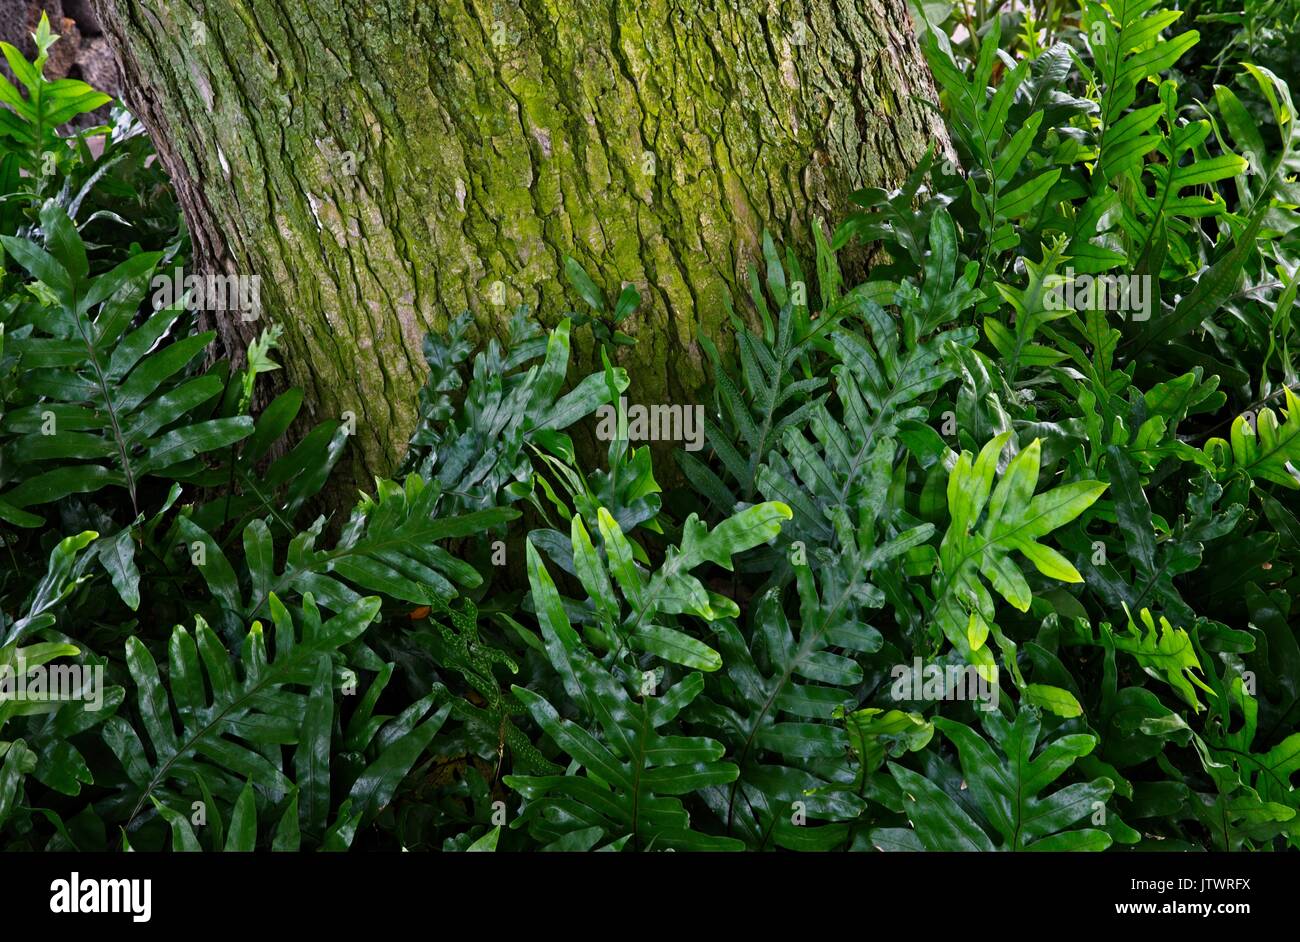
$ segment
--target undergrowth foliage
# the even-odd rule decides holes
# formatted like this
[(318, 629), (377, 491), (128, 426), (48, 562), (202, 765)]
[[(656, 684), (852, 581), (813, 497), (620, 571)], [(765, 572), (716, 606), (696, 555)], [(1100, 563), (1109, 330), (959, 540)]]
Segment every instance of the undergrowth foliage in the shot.
[[(913, 11), (957, 154), (929, 153), (898, 191), (863, 190), (833, 230), (815, 220), (809, 260), (766, 239), (728, 336), (698, 338), (712, 370), (703, 398), (706, 448), (676, 453), (682, 487), (662, 489), (649, 450), (616, 436), (597, 460), (586, 446), (598, 417), (636, 391), (619, 358), (635, 340), (639, 293), (625, 285), (614, 302), (570, 259), (564, 270), (584, 308), (548, 327), (523, 308), (485, 345), (467, 314), (428, 336), (419, 423), (395, 478), (375, 480), (337, 520), (316, 509), (353, 430), (342, 418), (309, 425), (295, 388), (252, 412), (259, 376), (276, 369), (277, 331), (264, 330), (241, 366), (213, 358), (185, 297), (150, 304), (152, 279), (187, 261), (191, 244), (135, 121), (118, 111), (113, 125), (67, 134), (59, 126), (107, 101), (83, 83), (42, 75), (53, 36), (42, 23), (35, 63), (2, 49), (22, 88), (0, 79), (0, 845), (8, 849), (931, 850), (1281, 849), (1300, 845), (1300, 651), (1293, 608), (1300, 554), (1300, 416), (1293, 314), (1300, 281), (1300, 141), (1291, 91), (1268, 46), (1286, 25), (1264, 9), (1243, 38), (1206, 51), (1227, 15), (1209, 1), (1184, 14), (1157, 1), (1082, 2), (966, 16), (933, 3)], [(865, 246), (877, 261), (862, 284), (848, 285), (838, 255)], [(575, 378), (570, 355), (580, 332), (603, 366)]]

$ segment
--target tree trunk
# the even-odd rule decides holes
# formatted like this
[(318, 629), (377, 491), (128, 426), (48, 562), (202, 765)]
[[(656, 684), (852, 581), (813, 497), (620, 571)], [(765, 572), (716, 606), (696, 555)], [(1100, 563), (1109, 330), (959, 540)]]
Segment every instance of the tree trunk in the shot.
[[(304, 386), (319, 418), (355, 412), (361, 461), (374, 474), (398, 461), (416, 417), (417, 389), (423, 378), (422, 336), (468, 308), (482, 329), (498, 331), (515, 305), (529, 303), (549, 324), (575, 303), (563, 277), (563, 257), (572, 254), (611, 296), (627, 281), (638, 286), (644, 303), (627, 328), (640, 342), (622, 353), (638, 402), (688, 401), (704, 373), (698, 331), (717, 337), (725, 330), (724, 296), (742, 297), (746, 267), (757, 260), (764, 226), (783, 243), (806, 251), (814, 217), (837, 218), (858, 187), (897, 184), (943, 129), (923, 100), (936, 100), (903, 0), (805, 0), (791, 4), (712, 0), (683, 4), (662, 0), (93, 0), (122, 68), (126, 102), (149, 127), (185, 210), (201, 269), (260, 275), (264, 317), (282, 326), (288, 379)], [(216, 325), (231, 352), (238, 352), (258, 325), (229, 318)]]

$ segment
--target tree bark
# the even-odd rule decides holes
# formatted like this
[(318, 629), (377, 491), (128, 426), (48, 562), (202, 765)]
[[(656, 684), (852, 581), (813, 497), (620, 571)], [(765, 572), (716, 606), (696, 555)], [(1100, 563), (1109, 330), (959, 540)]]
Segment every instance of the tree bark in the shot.
[[(697, 336), (724, 333), (726, 294), (741, 298), (748, 264), (758, 261), (762, 231), (800, 251), (810, 247), (813, 219), (840, 217), (856, 188), (897, 184), (934, 139), (947, 144), (941, 124), (924, 102), (936, 97), (902, 0), (801, 0), (783, 4), (730, 0), (93, 0), (122, 70), (126, 102), (148, 126), (179, 193), (202, 270), (260, 275), (265, 318), (282, 326), (288, 379), (304, 386), (318, 418), (354, 411), (364, 470), (382, 474), (399, 459), (415, 419), (423, 334), (468, 308), (483, 331), (499, 330), (516, 304), (529, 303), (549, 324), (574, 303), (563, 276), (563, 256), (572, 254), (611, 296), (626, 282), (637, 284), (644, 302), (627, 329), (640, 343), (621, 352), (639, 402), (689, 401), (704, 372)], [(260, 326), (229, 318), (216, 324), (228, 348), (237, 353)]]

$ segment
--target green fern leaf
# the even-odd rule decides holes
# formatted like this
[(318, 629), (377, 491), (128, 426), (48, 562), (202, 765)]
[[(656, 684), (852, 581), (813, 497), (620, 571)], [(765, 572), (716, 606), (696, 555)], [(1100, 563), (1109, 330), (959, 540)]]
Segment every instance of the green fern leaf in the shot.
[[(1106, 777), (1068, 785), (1048, 795), (1041, 793), (1097, 745), (1096, 737), (1082, 733), (1067, 734), (1040, 745), (1040, 723), (1035, 710), (1022, 708), (1012, 723), (996, 712), (983, 716), (986, 738), (962, 723), (939, 716), (933, 723), (956, 747), (962, 774), (943, 766), (923, 776), (896, 763), (890, 763), (891, 774), (903, 791), (903, 805), (920, 847), (930, 851), (1103, 851), (1112, 844), (1111, 834), (1096, 828), (1070, 828), (1079, 820), (1090, 815), (1110, 798), (1114, 785)], [(908, 842), (887, 830), (872, 831), (872, 842), (883, 849), (906, 846)]]

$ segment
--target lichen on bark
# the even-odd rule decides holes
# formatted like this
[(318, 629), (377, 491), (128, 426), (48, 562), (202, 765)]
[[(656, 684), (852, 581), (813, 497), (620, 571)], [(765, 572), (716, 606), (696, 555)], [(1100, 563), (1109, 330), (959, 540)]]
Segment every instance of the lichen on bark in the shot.
[[(697, 336), (725, 334), (725, 299), (738, 291), (767, 227), (778, 241), (806, 250), (813, 219), (843, 214), (853, 189), (898, 183), (943, 127), (922, 101), (935, 97), (902, 0), (772, 2), (643, 0), (94, 0), (123, 70), (127, 101), (151, 129), (186, 210), (200, 267), (262, 276), (264, 316), (282, 326), (288, 379), (304, 386), (318, 418), (356, 413), (358, 460), (370, 474), (388, 471), (399, 458), (415, 417), (423, 334), (469, 308), (482, 332), (499, 331), (517, 303), (530, 304), (550, 323), (578, 302), (566, 289), (562, 258), (571, 254), (610, 292), (634, 282), (644, 302), (628, 329), (640, 342), (619, 352), (641, 402), (689, 402), (704, 373)], [(236, 352), (259, 325), (223, 320), (215, 325)], [(595, 353), (579, 348), (578, 365), (590, 368)]]

